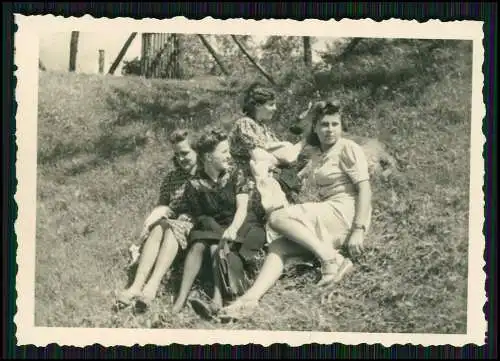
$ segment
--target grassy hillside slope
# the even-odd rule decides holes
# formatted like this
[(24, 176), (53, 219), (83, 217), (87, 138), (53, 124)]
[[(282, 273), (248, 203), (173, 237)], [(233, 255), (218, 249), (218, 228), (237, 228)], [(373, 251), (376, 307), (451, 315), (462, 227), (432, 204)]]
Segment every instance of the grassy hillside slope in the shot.
[[(41, 72), (39, 100), (37, 237), (36, 258), (36, 300), (35, 321), (37, 326), (88, 327), (144, 327), (213, 328), (373, 332), (465, 333), (467, 309), (468, 193), (471, 78), (470, 55), (457, 48), (439, 77), (420, 85), (418, 94), (402, 91), (401, 84), (388, 84), (385, 95), (371, 93), (362, 87), (339, 77), (336, 84), (346, 84), (340, 94), (349, 98), (355, 126), (353, 133), (381, 138), (399, 161), (402, 177), (387, 180), (373, 179), (374, 209), (373, 227), (367, 238), (367, 253), (357, 261), (355, 271), (337, 287), (330, 304), (322, 305), (314, 285), (317, 269), (292, 269), (262, 300), (262, 308), (250, 318), (236, 323), (221, 325), (202, 320), (187, 305), (179, 316), (168, 313), (177, 284), (169, 281), (149, 313), (137, 316), (127, 311), (115, 314), (111, 309), (114, 290), (123, 288), (126, 282), (127, 248), (138, 234), (144, 219), (157, 199), (159, 182), (170, 161), (170, 150), (164, 136), (176, 125), (199, 126), (215, 119), (228, 119), (236, 103), (235, 89), (209, 77), (202, 82), (148, 81), (132, 77), (109, 77)], [(407, 88), (411, 79), (402, 82)]]

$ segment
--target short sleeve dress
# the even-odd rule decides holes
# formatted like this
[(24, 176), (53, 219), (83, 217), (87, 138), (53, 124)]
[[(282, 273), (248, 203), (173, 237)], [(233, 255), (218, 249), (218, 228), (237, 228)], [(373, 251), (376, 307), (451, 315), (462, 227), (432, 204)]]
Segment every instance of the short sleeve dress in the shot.
[[(242, 117), (235, 122), (229, 137), (231, 154), (236, 163), (240, 167), (250, 176), (250, 168), (249, 164), (250, 158), (250, 151), (256, 148), (267, 149), (270, 143), (279, 142), (280, 140), (272, 130), (265, 124), (261, 124), (248, 117)], [(280, 187), (289, 202), (294, 202), (296, 195), (300, 189), (300, 182), (297, 176), (297, 172), (294, 166), (285, 167), (285, 166), (270, 168), (274, 178), (278, 181)], [(265, 213), (261, 205), (261, 200), (257, 191), (252, 198), (252, 205), (259, 208), (259, 213), (263, 218)]]
[[(236, 198), (238, 194), (250, 194), (252, 187), (249, 179), (240, 168), (232, 167), (215, 182), (201, 169), (197, 173), (197, 175), (185, 183), (183, 194), (173, 206), (173, 211), (189, 214), (194, 225), (188, 237), (188, 244), (198, 241), (213, 243), (218, 243), (225, 230), (233, 221), (237, 207)], [(265, 242), (265, 232), (253, 210), (248, 208), (246, 218), (238, 233), (237, 243), (241, 245), (240, 253), (245, 259), (253, 257), (257, 251), (261, 249)]]
[[(302, 224), (321, 240), (330, 244), (335, 248), (340, 248), (350, 232), (356, 212), (356, 186), (358, 182), (369, 180), (368, 164), (362, 147), (350, 139), (340, 138), (335, 145), (323, 154), (317, 149), (309, 155), (309, 162), (302, 172), (304, 179), (304, 187), (316, 191), (319, 200), (289, 206), (283, 211), (292, 219)], [(368, 221), (366, 225), (368, 231), (370, 226), (372, 210), (370, 206)]]

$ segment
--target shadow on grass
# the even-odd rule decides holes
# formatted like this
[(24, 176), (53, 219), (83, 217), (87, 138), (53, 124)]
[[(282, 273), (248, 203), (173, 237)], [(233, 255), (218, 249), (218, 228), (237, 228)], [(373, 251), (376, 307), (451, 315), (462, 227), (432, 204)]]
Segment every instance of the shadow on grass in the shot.
[(160, 129), (170, 131), (177, 126), (182, 123), (183, 126), (203, 126), (213, 121), (213, 112), (219, 105), (224, 103), (224, 99), (227, 95), (226, 92), (205, 91), (201, 92), (197, 90), (193, 91), (178, 89), (159, 89), (137, 92), (121, 89), (115, 86), (106, 99), (109, 108), (117, 112), (117, 116), (115, 120), (111, 121), (110, 125), (115, 126), (122, 126), (134, 123), (146, 123), (155, 131)]
[(58, 144), (47, 154), (39, 153), (38, 164), (44, 165), (57, 162), (63, 160), (74, 158), (84, 154), (93, 154), (89, 159), (72, 165), (64, 170), (64, 174), (68, 176), (75, 176), (97, 167), (115, 159), (120, 156), (136, 152), (145, 147), (148, 138), (144, 135), (132, 135), (122, 136), (115, 133), (105, 133), (93, 142), (84, 146), (69, 144)]

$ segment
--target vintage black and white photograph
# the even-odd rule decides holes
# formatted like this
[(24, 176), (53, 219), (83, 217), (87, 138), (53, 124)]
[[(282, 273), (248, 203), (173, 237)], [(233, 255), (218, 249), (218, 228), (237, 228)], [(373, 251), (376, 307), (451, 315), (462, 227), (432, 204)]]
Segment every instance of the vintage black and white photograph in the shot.
[(111, 345), (194, 343), (334, 343), (484, 344), (486, 325), (484, 307), (483, 165), (482, 30), (480, 22), (330, 21), (164, 20), (107, 19), (17, 16), (16, 41), (18, 179), (16, 232), (18, 245), (17, 324), (19, 342), (32, 344)]

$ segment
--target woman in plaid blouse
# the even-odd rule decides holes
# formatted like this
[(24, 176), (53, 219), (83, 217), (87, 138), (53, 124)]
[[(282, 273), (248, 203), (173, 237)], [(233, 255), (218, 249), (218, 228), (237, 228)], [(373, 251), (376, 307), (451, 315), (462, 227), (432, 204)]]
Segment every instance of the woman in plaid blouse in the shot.
[[(192, 146), (190, 137), (186, 130), (177, 130), (172, 133), (170, 139), (174, 152), (173, 162), (174, 168), (162, 181), (158, 203), (145, 222), (140, 239), (141, 256), (137, 256), (131, 265), (139, 260), (137, 271), (133, 284), (127, 289), (120, 293), (117, 301), (120, 306), (128, 306), (134, 299), (138, 299), (147, 305), (154, 299), (162, 279), (178, 254), (179, 248), (183, 250), (187, 248), (187, 237), (193, 225), (190, 217), (184, 214), (175, 214), (170, 205), (178, 201), (182, 194), (182, 187), (186, 181), (190, 179), (196, 174), (197, 166), (197, 155)], [(152, 268), (153, 271), (148, 281), (146, 280)], [(133, 245), (131, 249), (136, 249), (140, 246)]]

